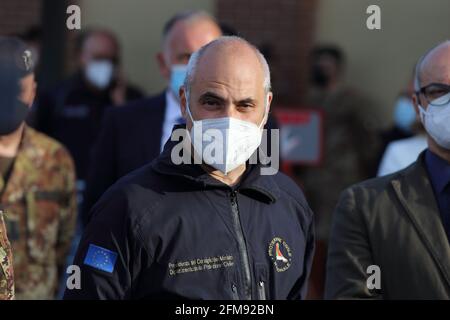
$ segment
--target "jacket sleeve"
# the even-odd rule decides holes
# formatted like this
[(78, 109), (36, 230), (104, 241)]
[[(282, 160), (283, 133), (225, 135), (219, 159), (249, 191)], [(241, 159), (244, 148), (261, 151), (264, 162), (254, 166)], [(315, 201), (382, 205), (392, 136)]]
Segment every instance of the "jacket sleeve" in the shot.
[(116, 160), (116, 143), (117, 129), (114, 120), (114, 110), (107, 110), (105, 113), (100, 132), (96, 142), (93, 147), (91, 157), (91, 166), (87, 177), (86, 188), (84, 195), (83, 207), (81, 212), (83, 225), (86, 226), (90, 219), (89, 212), (102, 195), (117, 179)]
[(342, 194), (333, 216), (333, 223), (329, 245), (327, 264), (327, 273), (325, 289), (325, 299), (382, 299), (381, 294), (375, 290), (370, 290), (367, 285), (367, 281), (370, 274), (367, 273), (367, 267), (374, 264), (372, 257), (371, 249), (368, 238), (366, 225), (359, 209), (362, 204), (356, 200), (354, 189), (348, 189)]
[(114, 300), (129, 299), (133, 297), (132, 284), (136, 281), (141, 269), (141, 257), (150, 261), (147, 251), (143, 247), (141, 239), (137, 230), (137, 225), (131, 222), (127, 197), (124, 191), (113, 188), (106, 193), (98, 203), (94, 206), (91, 220), (84, 232), (77, 251), (73, 265), (79, 267), (81, 288), (73, 287), (69, 288), (71, 281), (70, 274), (64, 297), (65, 300)]
[(287, 299), (288, 300), (304, 300), (306, 297), (308, 289), (308, 283), (313, 261), (315, 245), (314, 221), (313, 217), (313, 213), (309, 207), (307, 209), (309, 216), (309, 223), (305, 231), (306, 244), (305, 248), (304, 257), (303, 272), (294, 286)]
[(56, 155), (56, 157), (60, 166), (61, 175), (65, 176), (65, 183), (63, 193), (66, 196), (61, 206), (59, 221), (58, 240), (56, 249), (58, 269), (59, 273), (58, 276), (61, 276), (63, 269), (66, 265), (67, 261), (66, 261), (72, 242), (76, 228), (77, 214), (77, 203), (76, 188), (75, 167), (73, 161), (69, 154), (66, 150), (61, 148)]
[(14, 276), (11, 246), (7, 237), (5, 224), (3, 216), (3, 212), (0, 211), (0, 300), (14, 300)]

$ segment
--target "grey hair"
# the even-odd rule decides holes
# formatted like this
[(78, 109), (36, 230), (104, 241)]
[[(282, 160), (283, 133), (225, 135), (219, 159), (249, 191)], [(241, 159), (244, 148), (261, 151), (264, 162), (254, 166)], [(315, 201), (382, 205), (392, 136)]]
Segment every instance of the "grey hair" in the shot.
[(196, 22), (200, 20), (208, 20), (215, 24), (220, 28), (215, 18), (206, 12), (201, 10), (189, 10), (183, 11), (178, 13), (171, 18), (167, 21), (163, 28), (162, 41), (164, 46), (166, 44), (172, 30), (177, 23), (182, 21), (186, 23), (191, 23)]
[(254, 50), (261, 64), (263, 70), (264, 76), (264, 80), (263, 84), (266, 95), (271, 91), (271, 82), (270, 69), (266, 59), (262, 53), (253, 45), (246, 40), (240, 37), (236, 36), (222, 36), (205, 45), (197, 51), (192, 54), (188, 62), (186, 76), (184, 82), (184, 86), (187, 100), (189, 99), (191, 87), (192, 83), (194, 79), (196, 70), (200, 59), (209, 47), (215, 44), (222, 43), (235, 42), (235, 41), (243, 43), (247, 45)]
[(421, 86), (421, 79), (422, 67), (423, 63), (430, 53), (434, 51), (437, 48), (444, 45), (450, 45), (450, 40), (446, 40), (436, 45), (430, 49), (423, 55), (420, 57), (417, 63), (415, 68), (414, 83), (414, 89), (417, 93), (420, 90)]

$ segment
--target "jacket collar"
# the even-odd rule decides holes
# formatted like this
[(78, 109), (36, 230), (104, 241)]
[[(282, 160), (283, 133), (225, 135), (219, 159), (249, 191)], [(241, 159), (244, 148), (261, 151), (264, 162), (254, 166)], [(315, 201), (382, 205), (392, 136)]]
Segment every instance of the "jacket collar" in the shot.
[(439, 194), (443, 192), (446, 186), (450, 184), (450, 164), (446, 161), (435, 154), (428, 149), (425, 154), (425, 162), (426, 166), (431, 182), (436, 193)]
[[(235, 190), (241, 193), (266, 203), (273, 203), (280, 197), (280, 190), (273, 177), (261, 175), (261, 168), (264, 166), (260, 163), (256, 164), (251, 164), (247, 163), (244, 175), (238, 185), (231, 187), (215, 179), (211, 176), (198, 164), (173, 164), (171, 157), (172, 149), (180, 142), (168, 140), (160, 156), (155, 159), (151, 165), (153, 170), (161, 174), (170, 176), (179, 177), (198, 186), (203, 189), (216, 188)], [(173, 129), (185, 128), (185, 125), (176, 125)]]
[(425, 152), (422, 152), (416, 162), (405, 170), (395, 179), (391, 181), (396, 194), (407, 213), (422, 240), (428, 249), (436, 263), (438, 265), (447, 281), (450, 286), (450, 247), (448, 239), (442, 223), (436, 199), (435, 198), (430, 180), (425, 167)]

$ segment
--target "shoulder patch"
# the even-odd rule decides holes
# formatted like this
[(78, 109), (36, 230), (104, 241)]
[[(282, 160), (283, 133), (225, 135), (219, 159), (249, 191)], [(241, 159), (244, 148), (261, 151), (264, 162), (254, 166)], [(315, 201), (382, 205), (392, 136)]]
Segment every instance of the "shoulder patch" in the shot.
[(103, 271), (110, 273), (114, 272), (114, 268), (117, 258), (117, 253), (107, 249), (91, 244), (90, 243), (84, 262), (84, 264)]

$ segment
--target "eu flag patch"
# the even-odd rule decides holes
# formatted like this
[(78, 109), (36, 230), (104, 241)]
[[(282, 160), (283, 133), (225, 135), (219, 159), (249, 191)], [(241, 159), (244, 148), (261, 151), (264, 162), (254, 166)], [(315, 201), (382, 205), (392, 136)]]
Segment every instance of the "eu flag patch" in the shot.
[(84, 262), (84, 264), (109, 273), (112, 273), (117, 259), (117, 253), (101, 247), (91, 244), (90, 243)]

